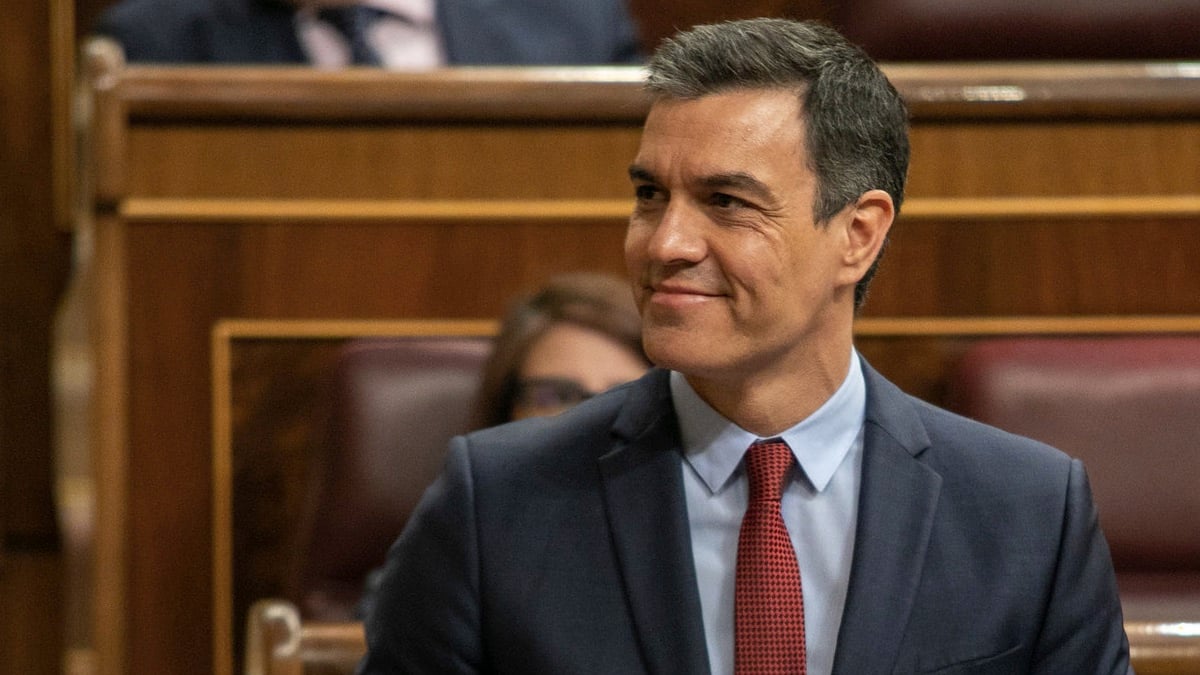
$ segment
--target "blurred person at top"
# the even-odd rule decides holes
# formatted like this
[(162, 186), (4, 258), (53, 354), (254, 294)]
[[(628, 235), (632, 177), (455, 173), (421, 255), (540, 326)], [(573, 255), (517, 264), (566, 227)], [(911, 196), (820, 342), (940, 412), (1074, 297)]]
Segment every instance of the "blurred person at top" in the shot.
[(92, 31), (120, 42), (127, 61), (144, 63), (237, 64), (306, 64), (327, 69), (352, 65), (377, 66), (395, 70), (424, 70), (450, 65), (566, 65), (635, 63), (641, 60), (637, 31), (624, 0), (122, 0), (102, 13)]

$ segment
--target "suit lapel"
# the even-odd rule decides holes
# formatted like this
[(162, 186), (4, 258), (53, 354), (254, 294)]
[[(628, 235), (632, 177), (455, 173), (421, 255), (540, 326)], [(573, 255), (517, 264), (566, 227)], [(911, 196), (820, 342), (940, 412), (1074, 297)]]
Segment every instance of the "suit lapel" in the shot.
[(855, 547), (848, 592), (839, 633), (833, 672), (846, 675), (869, 672), (892, 672), (919, 586), (941, 484), (940, 476), (915, 458), (929, 447), (929, 439), (908, 397), (864, 363), (868, 391), (867, 418), (865, 428), (863, 469)]
[(599, 459), (606, 511), (622, 580), (649, 673), (705, 673), (709, 670), (682, 483), (680, 443), (665, 372), (655, 371), (634, 385), (629, 400), (613, 428), (618, 438), (616, 449)]

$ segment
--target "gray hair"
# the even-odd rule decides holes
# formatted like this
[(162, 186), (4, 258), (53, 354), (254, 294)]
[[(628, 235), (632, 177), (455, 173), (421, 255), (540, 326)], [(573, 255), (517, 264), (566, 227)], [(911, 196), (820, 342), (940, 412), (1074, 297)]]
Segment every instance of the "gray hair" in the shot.
[[(908, 111), (896, 90), (868, 55), (834, 30), (820, 23), (768, 18), (759, 18), (697, 26), (663, 42), (648, 63), (647, 91), (657, 98), (691, 99), (735, 90), (756, 89), (793, 89), (801, 101), (801, 118), (805, 123), (808, 167), (816, 177), (815, 221), (821, 225), (870, 189), (882, 189), (892, 197), (897, 214), (902, 203), (909, 158)], [(878, 263), (878, 258), (855, 289), (855, 307), (861, 305)]]

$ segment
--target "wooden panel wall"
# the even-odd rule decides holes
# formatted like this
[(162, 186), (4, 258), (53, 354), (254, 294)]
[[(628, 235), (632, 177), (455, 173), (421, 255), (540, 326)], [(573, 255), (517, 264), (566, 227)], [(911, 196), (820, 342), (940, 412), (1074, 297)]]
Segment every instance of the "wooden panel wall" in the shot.
[(65, 218), (58, 180), (64, 180), (62, 158), (66, 113), (65, 96), (73, 69), (54, 70), (59, 58), (72, 49), (60, 32), (70, 21), (69, 5), (57, 1), (19, 0), (6, 4), (0, 15), (0, 162), (0, 672), (47, 674), (60, 672), (62, 637), (61, 553), (54, 506), (53, 473), (54, 465), (50, 352), (55, 305), (67, 277), (68, 239), (60, 226)]
[[(47, 420), (36, 426), (21, 423), (20, 417), (32, 410), (45, 419), (49, 408), (48, 380), (39, 371), (48, 369), (50, 308), (61, 284), (64, 270), (61, 252), (62, 240), (54, 224), (52, 181), (52, 130), (50, 72), (50, 50), (45, 46), (51, 20), (47, 6), (28, 3), (0, 18), (0, 42), (5, 45), (0, 68), (0, 88), (5, 92), (0, 113), (0, 236), (3, 257), (0, 272), (2, 359), (0, 369), (4, 403), (0, 426), (0, 531), (7, 539), (55, 537), (53, 513), (49, 507), (49, 462), (50, 428)], [(8, 93), (27, 90), (35, 94), (22, 101)], [(21, 264), (23, 258), (41, 259), (47, 264), (39, 266)], [(15, 489), (21, 485), (35, 486), (28, 490)]]
[[(95, 254), (89, 280), (95, 292), (96, 426), (98, 505), (96, 645), (102, 672), (229, 673), (238, 619), (221, 614), (228, 601), (215, 586), (211, 330), (222, 319), (496, 318), (510, 296), (557, 272), (582, 268), (621, 272), (621, 239), (631, 199), (624, 168), (635, 152), (644, 105), (634, 70), (509, 70), (412, 75), (262, 70), (128, 68), (100, 58), (95, 74)], [(1123, 67), (945, 68), (892, 67), (889, 72), (912, 104), (915, 155), (910, 195), (864, 319), (877, 326), (859, 342), (877, 368), (935, 401), (940, 378), (967, 340), (1020, 327), (1029, 315), (1062, 321), (1100, 313), (1112, 319), (1103, 330), (1137, 325), (1154, 330), (1195, 330), (1200, 306), (1200, 272), (1185, 263), (1199, 256), (1200, 81), (1164, 65)], [(949, 332), (943, 321), (970, 320)]]

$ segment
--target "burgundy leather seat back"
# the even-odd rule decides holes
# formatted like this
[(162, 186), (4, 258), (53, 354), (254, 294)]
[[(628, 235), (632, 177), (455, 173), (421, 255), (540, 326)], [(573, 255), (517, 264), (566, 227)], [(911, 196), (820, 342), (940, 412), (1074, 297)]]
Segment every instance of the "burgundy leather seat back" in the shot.
[(1151, 338), (1055, 339), (1036, 338), (984, 341), (967, 352), (952, 384), (951, 405), (971, 417), (1050, 444), (1084, 461), (1117, 567), (1125, 569), (1200, 569), (1200, 338), (1158, 337)]
[(1200, 337), (1159, 336), (1095, 338), (1019, 338), (982, 341), (967, 351), (949, 384), (949, 405), (961, 413), (1009, 431), (1044, 441), (1083, 461), (1090, 477), (1103, 529), (1110, 545), (1128, 610), (1139, 600), (1131, 596), (1143, 589), (1188, 606), (1188, 611), (1200, 610)]
[(830, 0), (829, 20), (876, 59), (891, 61), (1035, 60), (1040, 59), (1126, 60), (1191, 59), (1200, 57), (1200, 3), (1190, 0), (932, 0)]
[(296, 597), (305, 618), (321, 620), (351, 619), (367, 573), (383, 563), (387, 549), (401, 530), (423, 492), (440, 471), (450, 437), (466, 430), (482, 366), (492, 347), (488, 337), (423, 337), (419, 338), (360, 339), (349, 342), (339, 355), (333, 382), (331, 432), (324, 460), (318, 467), (308, 516), (302, 529), (303, 555), (298, 564)]

